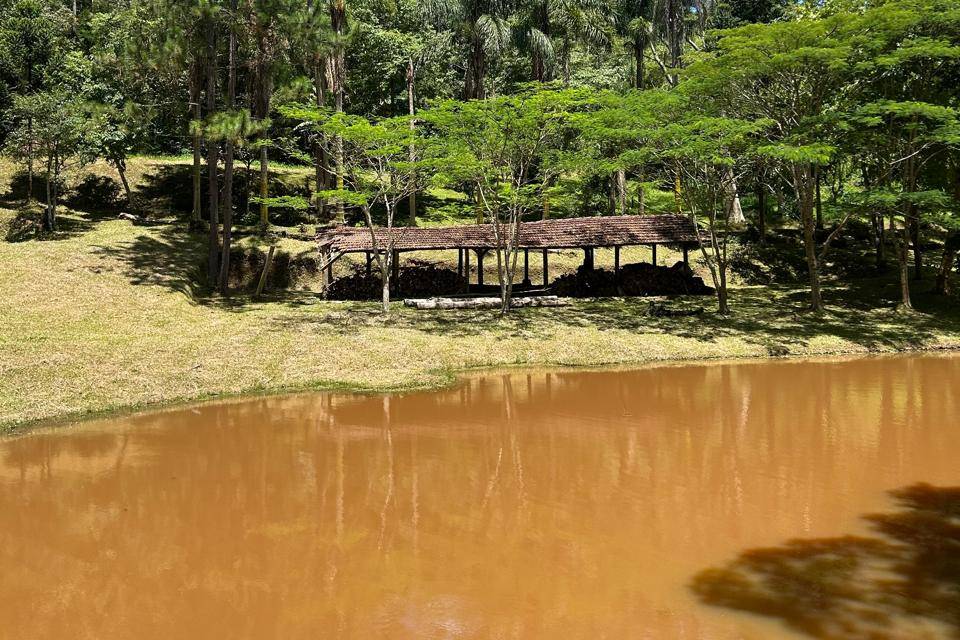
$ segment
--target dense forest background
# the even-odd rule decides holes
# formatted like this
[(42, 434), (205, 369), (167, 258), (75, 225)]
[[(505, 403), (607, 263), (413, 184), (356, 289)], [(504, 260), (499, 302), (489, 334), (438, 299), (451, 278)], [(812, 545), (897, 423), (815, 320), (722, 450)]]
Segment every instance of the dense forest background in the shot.
[[(530, 0), (296, 0), (0, 0), (0, 145), (18, 164), (23, 193), (42, 203), (41, 226), (54, 231), (64, 171), (99, 158), (115, 166), (129, 206), (134, 205), (125, 165), (134, 154), (190, 154), (193, 203), (186, 224), (210, 235), (208, 277), (225, 289), (234, 227), (343, 221), (372, 224), (417, 223), (417, 194), (442, 185), (466, 193), (476, 204), (479, 218), (507, 225), (549, 215), (682, 212), (704, 225), (703, 255), (724, 310), (730, 231), (751, 229), (763, 244), (769, 213), (800, 230), (812, 308), (821, 309), (820, 268), (837, 241), (858, 223), (870, 234), (879, 267), (892, 251), (899, 269), (903, 307), (910, 308), (910, 280), (924, 277), (924, 257), (934, 255), (938, 290), (946, 293), (954, 264), (960, 183), (958, 106), (960, 81), (960, 4), (954, 0)], [(314, 180), (305, 193), (278, 190), (269, 173), (275, 162), (312, 167)]]

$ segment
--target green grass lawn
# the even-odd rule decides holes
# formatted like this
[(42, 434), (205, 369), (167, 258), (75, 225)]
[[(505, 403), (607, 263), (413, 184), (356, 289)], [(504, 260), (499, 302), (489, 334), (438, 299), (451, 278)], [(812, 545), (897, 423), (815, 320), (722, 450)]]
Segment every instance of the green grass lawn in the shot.
[[(649, 315), (650, 299), (581, 301), (568, 308), (519, 310), (502, 319), (494, 312), (458, 311), (417, 312), (397, 305), (388, 318), (381, 317), (375, 303), (323, 302), (311, 290), (286, 292), (274, 299), (256, 302), (240, 294), (228, 300), (199, 296), (194, 285), (205, 238), (190, 235), (176, 222), (137, 227), (124, 220), (65, 212), (61, 231), (50, 239), (0, 244), (0, 429), (8, 432), (39, 421), (230, 394), (302, 389), (341, 388), (372, 390), (400, 389), (449, 383), (457, 371), (481, 367), (634, 365), (653, 361), (877, 352), (960, 347), (960, 306), (955, 299), (945, 301), (917, 293), (917, 314), (898, 314), (892, 310), (897, 291), (894, 281), (864, 281), (827, 288), (828, 314), (820, 319), (804, 312), (805, 290), (787, 287), (737, 287), (732, 293), (733, 317), (716, 316), (712, 298), (690, 298), (668, 301), (674, 308), (706, 307), (701, 317), (657, 318)], [(556, 270), (573, 268), (581, 257), (574, 252), (556, 258)], [(0, 208), (0, 227), (9, 221), (15, 211)]]

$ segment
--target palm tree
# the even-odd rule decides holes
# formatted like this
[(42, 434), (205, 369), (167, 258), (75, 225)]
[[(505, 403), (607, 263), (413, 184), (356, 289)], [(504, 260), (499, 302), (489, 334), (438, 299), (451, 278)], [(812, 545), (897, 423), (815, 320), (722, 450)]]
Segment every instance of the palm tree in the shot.
[(467, 100), (485, 98), (486, 94), (485, 82), (489, 58), (501, 51), (507, 40), (508, 30), (507, 19), (512, 8), (511, 0), (426, 0), (420, 5), (426, 17), (440, 28), (451, 29), (467, 46), (467, 59), (465, 64), (463, 97)]
[(633, 55), (635, 68), (634, 79), (634, 87), (638, 89), (645, 89), (645, 62), (648, 48), (653, 40), (653, 20), (655, 0), (620, 0), (616, 9), (616, 23), (618, 34), (623, 38)]
[(558, 61), (563, 71), (564, 82), (569, 82), (569, 57), (573, 42), (577, 40), (593, 46), (607, 46), (610, 42), (611, 29), (613, 25), (612, 8), (608, 0), (527, 0), (519, 6), (518, 19), (514, 26), (514, 34), (520, 48), (529, 52), (531, 59), (531, 79), (538, 82), (554, 79)]
[(689, 47), (696, 47), (695, 38), (706, 30), (717, 6), (716, 0), (621, 0), (616, 10), (616, 22), (619, 34), (625, 39), (634, 55), (636, 71), (634, 84), (636, 88), (643, 88), (647, 85), (644, 70), (647, 54), (654, 60), (666, 77), (669, 84), (674, 85), (679, 81), (675, 70), (682, 66), (684, 51)]

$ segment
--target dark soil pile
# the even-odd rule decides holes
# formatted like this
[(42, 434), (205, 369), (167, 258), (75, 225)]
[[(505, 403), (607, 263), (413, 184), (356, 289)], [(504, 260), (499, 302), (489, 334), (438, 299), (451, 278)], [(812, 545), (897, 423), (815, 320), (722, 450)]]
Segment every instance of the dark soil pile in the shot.
[[(401, 268), (397, 281), (391, 283), (391, 296), (416, 298), (460, 294), (466, 289), (466, 281), (453, 270), (440, 268), (432, 265), (422, 265), (411, 267)], [(382, 294), (381, 279), (375, 267), (373, 272), (369, 277), (362, 271), (358, 271), (351, 275), (335, 280), (328, 289), (327, 298), (335, 300), (366, 300), (379, 299)]]
[(714, 292), (681, 261), (670, 267), (656, 266), (646, 263), (629, 264), (622, 267), (618, 279), (614, 272), (602, 269), (589, 270), (582, 267), (575, 273), (559, 277), (552, 283), (551, 292), (562, 297), (603, 297), (626, 296), (637, 297), (671, 295), (710, 295)]
[[(303, 283), (309, 282), (318, 277), (318, 260), (311, 255), (292, 256), (284, 251), (276, 251), (267, 275), (266, 290), (282, 290), (294, 288)], [(266, 259), (266, 253), (259, 249), (234, 248), (231, 252), (230, 277), (231, 286), (238, 289), (251, 290), (256, 288)]]

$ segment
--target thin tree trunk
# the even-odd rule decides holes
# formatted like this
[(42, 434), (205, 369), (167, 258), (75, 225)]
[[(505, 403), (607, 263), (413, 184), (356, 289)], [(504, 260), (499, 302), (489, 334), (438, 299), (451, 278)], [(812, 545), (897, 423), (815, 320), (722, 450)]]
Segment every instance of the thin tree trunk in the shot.
[(726, 276), (725, 269), (718, 269), (720, 285), (717, 290), (718, 296), (718, 313), (725, 316), (730, 314)]
[(45, 181), (46, 203), (42, 226), (45, 231), (53, 231), (53, 226), (52, 205), (53, 201), (51, 178), (53, 159), (52, 153), (48, 158), (47, 167), (45, 174)]
[(195, 124), (192, 127), (192, 151), (193, 155), (192, 174), (192, 204), (191, 227), (195, 229), (199, 228), (202, 214), (201, 191), (201, 171), (202, 157), (199, 124), (202, 116), (201, 111), (200, 98), (202, 79), (202, 73), (199, 60), (195, 60), (191, 63), (190, 76), (189, 97), (191, 114)]
[(794, 179), (797, 193), (800, 204), (803, 228), (804, 246), (809, 275), (811, 310), (817, 313), (823, 312), (823, 305), (821, 293), (819, 267), (816, 249), (815, 226), (815, 177), (812, 165), (805, 164), (794, 167)]
[[(344, 0), (331, 0), (330, 5), (331, 25), (335, 33), (336, 43), (332, 60), (333, 68), (331, 89), (334, 95), (335, 111), (339, 113), (343, 112), (344, 104), (345, 56), (343, 41), (346, 28), (346, 9)], [(342, 191), (344, 187), (344, 159), (343, 155), (344, 149), (342, 137), (337, 136), (335, 140), (336, 182), (336, 189)], [(343, 199), (337, 199), (337, 221), (342, 224), (346, 221)]]
[(645, 81), (645, 48), (644, 43), (635, 40), (633, 44), (633, 48), (635, 64), (635, 88), (643, 90)]
[(886, 262), (886, 227), (884, 222), (884, 218), (882, 214), (874, 214), (872, 217), (872, 224), (874, 228), (875, 254), (875, 265), (878, 270), (884, 267)]
[[(207, 136), (207, 159), (209, 212), (208, 269), (208, 281), (211, 288), (216, 288), (219, 273), (220, 255), (219, 230), (219, 197), (218, 168), (219, 146), (217, 141)], [(207, 19), (206, 96), (208, 118), (212, 116), (216, 110), (217, 65), (216, 60), (216, 23), (212, 17)]]
[(382, 284), (382, 313), (388, 314), (390, 310), (390, 288), (391, 270), (393, 267), (392, 262), (394, 258), (393, 251), (391, 250), (386, 252), (382, 264), (381, 272)]
[(757, 223), (760, 245), (765, 244), (766, 238), (767, 198), (766, 190), (763, 184), (760, 184), (757, 189), (758, 210), (757, 211)]
[(914, 267), (914, 274), (913, 278), (918, 281), (923, 279), (922, 258), (922, 251), (920, 243), (920, 229), (919, 216), (915, 207), (911, 207), (912, 211), (911, 214), (910, 226), (911, 244), (913, 249)]
[[(233, 193), (233, 184), (235, 141), (235, 132), (230, 131), (226, 140), (225, 149), (223, 199), (221, 205), (222, 209), (223, 233), (222, 251), (220, 269), (220, 292), (224, 295), (229, 294), (229, 284), (230, 256), (232, 239)], [(228, 111), (233, 111), (235, 103), (237, 72), (236, 57), (236, 36), (235, 29), (231, 23), (228, 44), (228, 83), (226, 101), (226, 107)], [(237, 6), (237, 0), (231, 0), (231, 13), (235, 14)]]
[(28, 163), (28, 180), (26, 201), (30, 205), (34, 199), (34, 160), (33, 137), (33, 120), (30, 116), (27, 121), (28, 137), (27, 153)]
[(935, 293), (939, 295), (948, 295), (950, 292), (950, 276), (954, 266), (957, 252), (960, 245), (960, 232), (954, 232), (945, 242), (940, 266), (938, 272), (935, 288)]
[[(943, 254), (935, 288), (935, 292), (941, 295), (947, 295), (950, 291), (950, 275), (954, 267), (957, 252), (960, 251), (960, 231), (953, 231), (945, 240)], [(955, 207), (960, 207), (960, 161), (955, 160), (953, 171), (953, 198)]]
[(260, 225), (265, 230), (269, 224), (269, 208), (267, 202), (269, 195), (269, 165), (268, 150), (264, 144), (260, 149), (260, 157), (259, 159), (260, 171), (259, 195), (260, 199), (259, 211)]
[(824, 227), (821, 186), (822, 178), (822, 170), (818, 165), (815, 169), (815, 190), (816, 224), (816, 229), (821, 231)]
[[(414, 119), (415, 113), (415, 73), (416, 71), (413, 58), (409, 56), (408, 60), (407, 77), (407, 88), (408, 110), (410, 118), (409, 124), (411, 132), (415, 132), (416, 128), (416, 123)], [(410, 193), (408, 200), (409, 213), (408, 216), (408, 222), (409, 226), (417, 226), (417, 193), (415, 187)], [(416, 160), (416, 151), (415, 142), (411, 140), (409, 151), (409, 161), (413, 164)], [(417, 177), (414, 172), (413, 181), (416, 186)]]
[(113, 162), (117, 171), (123, 187), (128, 208), (133, 208), (133, 200), (130, 186), (126, 174), (126, 164), (124, 158), (114, 158)]
[[(317, 191), (323, 191), (328, 189), (330, 185), (329, 180), (330, 174), (328, 157), (322, 144), (315, 143), (314, 153), (315, 159), (315, 178)], [(324, 79), (323, 70), (327, 63), (321, 55), (315, 58), (314, 77), (316, 107), (322, 108), (325, 102)], [(327, 206), (325, 198), (316, 201), (316, 208), (322, 219), (326, 219)]]
[(669, 83), (673, 86), (677, 85), (679, 77), (674, 70), (679, 68), (681, 64), (683, 45), (685, 26), (684, 22), (685, 6), (681, 0), (665, 0), (665, 19), (667, 34), (667, 42), (671, 71), (668, 75)]
[(900, 232), (898, 252), (901, 290), (901, 296), (900, 309), (909, 310), (913, 308), (910, 295), (909, 276), (909, 263), (910, 235), (909, 224), (905, 222)]
[(627, 194), (626, 173), (625, 169), (620, 168), (614, 174), (614, 192), (617, 215), (627, 215)]
[[(269, 117), (272, 91), (272, 81), (266, 31), (267, 27), (257, 18), (257, 49), (256, 72), (257, 87), (256, 106), (256, 115), (259, 121), (264, 121)], [(269, 206), (267, 202), (269, 194), (269, 164), (268, 149), (265, 143), (266, 132), (260, 132), (261, 142), (259, 153), (259, 196), (260, 200), (259, 209), (260, 227), (265, 230), (269, 224)], [(249, 188), (246, 195), (249, 199)]]

